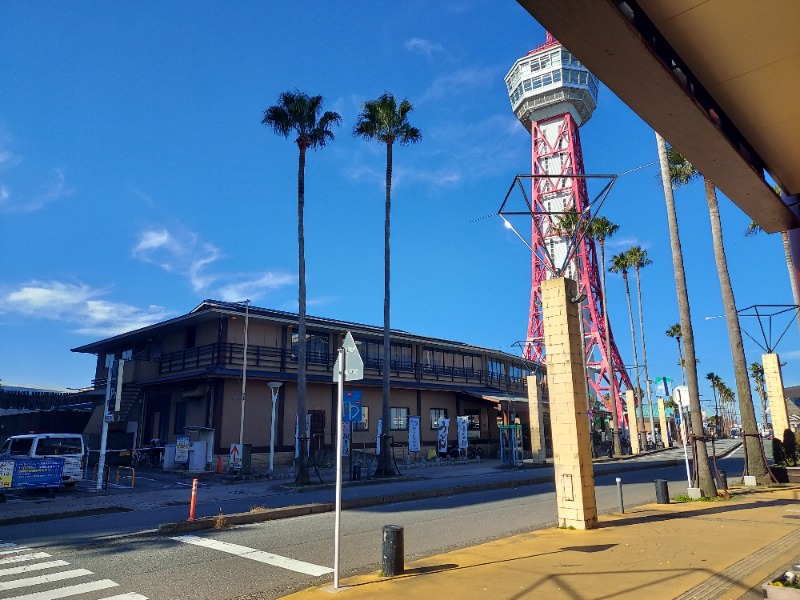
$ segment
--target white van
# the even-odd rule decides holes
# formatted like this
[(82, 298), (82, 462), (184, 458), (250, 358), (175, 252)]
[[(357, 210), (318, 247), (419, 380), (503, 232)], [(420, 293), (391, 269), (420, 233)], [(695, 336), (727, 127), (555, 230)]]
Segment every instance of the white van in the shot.
[(83, 438), (80, 434), (49, 433), (45, 434), (30, 434), (13, 436), (8, 438), (0, 449), (0, 458), (24, 459), (59, 458), (64, 458), (64, 466), (62, 476), (63, 483), (67, 486), (73, 486), (82, 479), (82, 471), (85, 464), (85, 447)]

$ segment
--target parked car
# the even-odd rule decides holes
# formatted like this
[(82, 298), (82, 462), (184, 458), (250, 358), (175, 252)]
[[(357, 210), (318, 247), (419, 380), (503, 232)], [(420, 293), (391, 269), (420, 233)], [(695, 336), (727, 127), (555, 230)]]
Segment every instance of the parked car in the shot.
[(64, 466), (62, 474), (62, 481), (65, 486), (73, 486), (81, 480), (85, 462), (86, 450), (83, 438), (80, 434), (51, 433), (43, 434), (28, 434), (9, 437), (0, 449), (0, 458), (23, 459), (64, 458)]

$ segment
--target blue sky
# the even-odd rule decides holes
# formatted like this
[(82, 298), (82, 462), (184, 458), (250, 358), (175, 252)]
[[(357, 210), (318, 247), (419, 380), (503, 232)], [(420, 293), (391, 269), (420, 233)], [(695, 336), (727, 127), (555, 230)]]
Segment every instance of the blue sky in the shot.
[[(0, 376), (4, 383), (82, 388), (93, 378), (94, 358), (69, 352), (72, 347), (187, 312), (205, 298), (253, 301), (257, 306), (296, 311), (296, 146), (259, 124), (264, 111), (282, 91), (295, 89), (324, 96), (326, 108), (340, 113), (344, 121), (330, 147), (308, 154), (306, 178), (306, 248), (309, 314), (381, 325), (383, 285), (382, 265), (384, 146), (351, 137), (360, 104), (387, 90), (415, 105), (410, 121), (424, 132), (421, 144), (395, 149), (392, 244), (392, 327), (517, 353), (514, 343), (525, 337), (530, 287), (530, 252), (494, 216), (516, 173), (530, 173), (530, 140), (510, 109), (503, 78), (516, 60), (544, 40), (544, 30), (514, 2), (414, 1), (405, 2), (84, 3), (11, 1), (0, 4)], [(654, 263), (642, 272), (649, 375), (679, 377), (675, 342), (663, 334), (678, 318), (664, 203), (656, 166), (621, 176), (601, 212), (622, 228), (608, 243), (607, 256), (640, 244)], [(703, 318), (723, 314), (701, 183), (676, 193), (701, 375), (713, 370), (734, 388), (725, 320)], [(792, 303), (780, 236), (743, 237), (749, 218), (724, 197), (719, 200), (737, 305)], [(657, 160), (653, 131), (602, 86), (596, 112), (581, 130), (586, 171), (590, 173), (621, 173)], [(621, 277), (609, 275), (609, 310), (616, 339), (626, 363), (632, 363), (626, 301)], [(779, 346), (786, 384), (800, 384), (800, 339), (795, 325)], [(748, 363), (760, 359), (761, 352), (747, 339)], [(745, 318), (743, 328), (756, 334), (757, 321)], [(703, 380), (701, 394), (709, 400), (712, 393)]]

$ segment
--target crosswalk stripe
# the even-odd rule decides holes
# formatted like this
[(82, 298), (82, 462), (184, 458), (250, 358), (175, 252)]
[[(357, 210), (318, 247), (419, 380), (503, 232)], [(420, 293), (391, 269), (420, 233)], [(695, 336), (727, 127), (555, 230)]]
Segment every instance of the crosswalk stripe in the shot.
[(54, 560), (56, 561), (51, 561), (15, 567), (0, 569), (0, 576), (24, 573), (56, 567), (69, 565), (71, 563), (61, 560)]
[(42, 558), (47, 558), (51, 556), (50, 554), (43, 552), (35, 552), (37, 553), (26, 554), (14, 556), (10, 556), (5, 558), (0, 559), (0, 565), (17, 563)]
[(76, 569), (41, 576), (26, 578), (5, 582), (0, 582), (0, 591), (13, 589), (64, 580), (94, 574), (86, 569)]
[(4, 550), (0, 551), (0, 555), (7, 555), (30, 550), (30, 548), (28, 547), (24, 547), (20, 546), (10, 550)]
[(149, 600), (148, 597), (142, 595), (134, 592), (129, 593), (121, 594), (110, 597), (103, 598), (98, 600)]
[(332, 573), (333, 569), (277, 555), (243, 546), (195, 536), (187, 535), (171, 538), (177, 541), (213, 549), (274, 566), (314, 576), (319, 576)]
[(11, 597), (5, 600), (54, 600), (118, 586), (119, 584), (111, 580), (105, 579), (86, 583), (64, 587), (58, 589)]

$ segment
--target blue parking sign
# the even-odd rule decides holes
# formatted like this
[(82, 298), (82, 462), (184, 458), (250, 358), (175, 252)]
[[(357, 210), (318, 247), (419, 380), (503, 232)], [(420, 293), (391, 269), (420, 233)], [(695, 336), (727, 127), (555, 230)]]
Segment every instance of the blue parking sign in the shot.
[(343, 401), (343, 422), (360, 422), (363, 420), (362, 413), (362, 391), (345, 391)]

